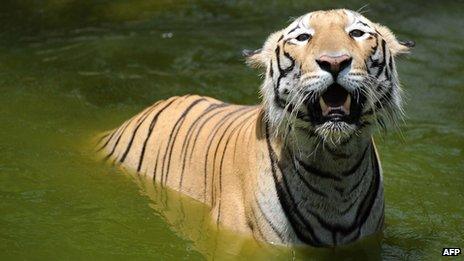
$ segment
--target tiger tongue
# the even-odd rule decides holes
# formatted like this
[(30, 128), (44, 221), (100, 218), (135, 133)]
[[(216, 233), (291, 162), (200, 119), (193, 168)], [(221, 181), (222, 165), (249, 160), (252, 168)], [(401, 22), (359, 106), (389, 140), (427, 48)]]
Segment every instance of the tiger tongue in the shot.
[(321, 98), (320, 96), (319, 103), (321, 107), (322, 113), (323, 116), (327, 116), (331, 114), (338, 114), (342, 113), (349, 116), (350, 112), (351, 100), (351, 96), (349, 93), (346, 97), (345, 101), (340, 105), (331, 103), (327, 104), (322, 96)]

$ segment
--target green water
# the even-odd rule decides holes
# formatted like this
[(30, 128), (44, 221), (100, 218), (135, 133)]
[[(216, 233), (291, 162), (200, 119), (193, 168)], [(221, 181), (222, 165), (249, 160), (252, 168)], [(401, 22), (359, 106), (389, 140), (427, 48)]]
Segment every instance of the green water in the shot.
[(269, 33), (286, 25), (290, 17), (318, 9), (335, 7), (360, 8), (366, 1), (270, 1), (170, 1), (166, 0), (66, 1), (1, 1), (0, 10), (0, 259), (210, 259), (256, 258), (261, 259), (329, 259), (335, 256), (350, 259), (440, 259), (442, 247), (464, 247), (464, 73), (464, 25), (462, 1), (371, 1), (366, 16), (387, 25), (402, 39), (413, 39), (418, 43), (411, 56), (398, 60), (399, 72), (407, 95), (406, 120), (400, 131), (377, 136), (385, 175), (386, 211), (386, 228), (383, 235), (351, 246), (332, 249), (297, 248), (289, 249), (256, 244), (246, 238), (209, 228), (201, 205), (170, 191), (161, 191), (153, 184), (96, 161), (92, 149), (92, 139), (97, 133), (114, 127), (155, 100), (188, 93), (208, 95), (230, 102), (251, 104), (258, 102), (257, 92), (260, 81), (257, 72), (247, 68), (240, 57), (241, 48), (258, 48)]

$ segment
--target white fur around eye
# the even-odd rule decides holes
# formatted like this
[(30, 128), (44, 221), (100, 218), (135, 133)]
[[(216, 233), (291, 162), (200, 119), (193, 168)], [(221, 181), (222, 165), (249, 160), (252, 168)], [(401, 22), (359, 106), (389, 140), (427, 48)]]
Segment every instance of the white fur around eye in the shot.
[[(308, 41), (310, 41), (312, 37), (312, 35), (307, 33), (304, 33), (300, 34), (289, 40), (290, 43), (298, 45), (304, 45), (308, 43)], [(303, 40), (299, 40), (298, 37), (301, 35), (308, 35), (309, 37), (307, 39)]]
[[(313, 30), (303, 29), (305, 30), (300, 29), (292, 32), (285, 37), (286, 41), (292, 44), (299, 45), (305, 45), (312, 39), (314, 32)], [(305, 35), (305, 34), (309, 35), (309, 38), (302, 41), (298, 40), (297, 38), (301, 35)]]
[(355, 30), (359, 30), (363, 32), (364, 34), (358, 37), (351, 37), (357, 41), (362, 41), (368, 38), (369, 37), (369, 33), (363, 30), (359, 29), (353, 29), (348, 32), (349, 35), (351, 31)]
[(361, 36), (357, 37), (351, 37), (355, 40), (358, 41), (362, 41), (368, 38), (370, 34), (374, 32), (374, 30), (368, 26), (366, 26), (367, 24), (367, 22), (362, 21), (358, 19), (354, 19), (353, 23), (345, 29), (345, 30), (348, 35), (354, 30), (359, 30), (365, 33)]

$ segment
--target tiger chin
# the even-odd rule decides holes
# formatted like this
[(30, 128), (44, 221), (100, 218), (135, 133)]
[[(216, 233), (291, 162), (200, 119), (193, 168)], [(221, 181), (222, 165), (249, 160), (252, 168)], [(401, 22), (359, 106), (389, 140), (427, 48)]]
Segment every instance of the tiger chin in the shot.
[(211, 98), (192, 95), (172, 98), (157, 102), (101, 137), (98, 148), (105, 158), (148, 177), (160, 184), (185, 194), (208, 205), (212, 219), (217, 224), (238, 232), (250, 234), (258, 240), (284, 245), (303, 244), (314, 246), (335, 246), (349, 243), (382, 230), (384, 219), (384, 200), (381, 167), (372, 136), (376, 128), (396, 123), (402, 114), (401, 92), (394, 57), (407, 53), (415, 43), (411, 41), (399, 41), (387, 27), (372, 22), (357, 12), (344, 9), (311, 12), (296, 19), (287, 27), (270, 35), (260, 50), (243, 52), (249, 65), (264, 70), (265, 78), (261, 87), (262, 104), (254, 106), (228, 104)]

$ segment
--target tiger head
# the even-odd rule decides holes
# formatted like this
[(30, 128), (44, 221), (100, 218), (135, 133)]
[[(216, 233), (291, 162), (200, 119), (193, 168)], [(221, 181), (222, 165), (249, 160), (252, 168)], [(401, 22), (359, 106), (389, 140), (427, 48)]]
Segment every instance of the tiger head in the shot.
[(355, 134), (370, 133), (374, 126), (384, 126), (387, 121), (394, 121), (402, 115), (401, 89), (399, 85), (394, 58), (400, 54), (407, 53), (415, 43), (411, 41), (399, 41), (388, 28), (370, 21), (359, 13), (344, 9), (321, 11), (309, 13), (296, 19), (286, 28), (271, 34), (261, 49), (251, 52), (244, 52), (249, 65), (266, 69), (266, 75), (261, 91), (268, 120), (278, 132), (300, 131), (304, 130), (334, 145), (344, 142)]

